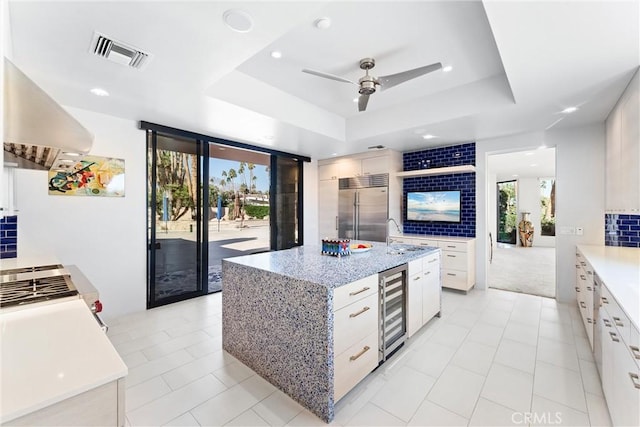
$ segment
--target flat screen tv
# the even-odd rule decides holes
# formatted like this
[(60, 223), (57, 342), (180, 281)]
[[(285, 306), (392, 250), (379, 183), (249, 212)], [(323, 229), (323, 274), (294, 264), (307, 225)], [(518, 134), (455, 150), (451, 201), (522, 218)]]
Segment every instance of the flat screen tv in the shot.
[(411, 221), (440, 222), (448, 222), (459, 223), (461, 220), (460, 210), (461, 206), (460, 196), (461, 194), (459, 190), (454, 190), (450, 191), (407, 192), (406, 205), (407, 211), (406, 220)]

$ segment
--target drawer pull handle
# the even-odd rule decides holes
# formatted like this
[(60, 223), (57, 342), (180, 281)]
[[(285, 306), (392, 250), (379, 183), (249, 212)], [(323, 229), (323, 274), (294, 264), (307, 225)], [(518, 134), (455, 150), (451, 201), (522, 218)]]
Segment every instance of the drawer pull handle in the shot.
[(432, 272), (428, 271), (424, 273), (425, 276), (431, 274), (431, 273)]
[(617, 327), (618, 326), (623, 327), (624, 325), (619, 317), (612, 317), (613, 320)]
[(640, 351), (639, 347), (629, 345), (631, 346), (629, 346), (635, 359), (639, 359), (640, 361)]
[(586, 309), (586, 305), (585, 302), (581, 301), (580, 302), (580, 306), (585, 309)]
[(586, 281), (586, 276), (585, 276), (581, 274), (580, 276), (581, 280)]
[(587, 270), (587, 274), (589, 275), (593, 275), (593, 272), (589, 270)]
[(580, 288), (579, 287), (575, 287), (575, 291), (577, 292), (581, 292)]
[(456, 257), (456, 255), (452, 255), (448, 254), (447, 257)]
[(428, 263), (433, 263), (438, 261), (438, 258), (434, 258), (434, 259), (428, 261)]
[(619, 339), (617, 338), (617, 334), (613, 332), (609, 332), (610, 336), (612, 340), (612, 341), (617, 342), (619, 342)]
[(640, 389), (640, 385), (639, 378), (638, 374), (633, 373), (629, 372), (629, 375), (633, 384), (636, 389)]
[(420, 278), (421, 277), (417, 276), (416, 277), (415, 276), (413, 280), (416, 281), (420, 280)]
[(370, 289), (369, 287), (365, 287), (357, 291), (351, 292), (350, 291), (349, 296), (354, 296), (361, 293), (366, 291)]
[(593, 322), (591, 318), (587, 317), (587, 323), (592, 324)]
[(603, 319), (603, 322), (606, 327), (610, 327), (612, 326), (610, 321), (607, 319)]
[(456, 248), (456, 246), (454, 245), (448, 245), (447, 248)]
[(607, 298), (605, 297), (601, 297), (602, 303), (605, 304), (609, 304), (609, 302)]
[(588, 286), (585, 288), (589, 291), (592, 291), (592, 288)]
[(350, 361), (354, 361), (361, 357), (361, 356), (369, 350), (370, 350), (370, 348), (369, 346), (365, 346), (361, 351), (354, 355), (350, 356)]
[(362, 314), (370, 309), (370, 307), (366, 306), (359, 311), (354, 313), (352, 313), (348, 316), (351, 318), (352, 318), (356, 317)]
[(423, 242), (419, 244), (422, 246), (430, 246), (429, 243), (425, 243)]
[(580, 263), (582, 266), (586, 266), (587, 265), (586, 262), (582, 261), (580, 261)]
[(448, 276), (456, 276), (456, 274), (454, 273), (447, 273)]
[(578, 264), (574, 265), (577, 267), (575, 268), (580, 268), (580, 265)]

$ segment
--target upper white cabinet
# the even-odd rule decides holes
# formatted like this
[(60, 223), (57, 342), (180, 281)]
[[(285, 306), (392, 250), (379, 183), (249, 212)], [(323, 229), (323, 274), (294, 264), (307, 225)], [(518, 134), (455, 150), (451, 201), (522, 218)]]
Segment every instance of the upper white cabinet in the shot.
[(331, 237), (339, 237), (337, 228), (338, 212), (339, 179), (351, 177), (389, 173), (389, 198), (388, 215), (399, 221), (401, 216), (402, 198), (401, 180), (396, 178), (396, 174), (402, 170), (402, 154), (391, 150), (378, 150), (380, 151), (361, 153), (350, 156), (320, 160), (318, 162), (318, 194), (319, 210), (318, 230), (320, 238)]
[(628, 86), (616, 105), (609, 115), (606, 121), (606, 165), (605, 169), (606, 209), (608, 213), (625, 213), (638, 214), (640, 210), (640, 126), (638, 122), (640, 115), (640, 79), (639, 72), (636, 72)]

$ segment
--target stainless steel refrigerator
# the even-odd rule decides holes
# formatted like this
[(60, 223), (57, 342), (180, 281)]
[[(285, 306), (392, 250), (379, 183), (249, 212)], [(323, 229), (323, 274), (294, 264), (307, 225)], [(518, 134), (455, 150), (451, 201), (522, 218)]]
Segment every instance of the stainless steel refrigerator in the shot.
[(339, 208), (338, 237), (343, 238), (384, 242), (386, 240), (387, 230), (388, 204), (388, 173), (349, 178), (340, 178), (339, 183)]

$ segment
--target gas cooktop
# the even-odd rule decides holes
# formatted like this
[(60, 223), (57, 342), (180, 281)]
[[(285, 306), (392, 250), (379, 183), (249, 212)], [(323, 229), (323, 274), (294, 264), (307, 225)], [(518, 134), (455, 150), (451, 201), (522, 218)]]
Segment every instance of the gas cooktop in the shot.
[(5, 270), (0, 270), (0, 308), (12, 307), (55, 299), (75, 296), (78, 295), (78, 291), (73, 284), (67, 271), (60, 265), (47, 265)]

